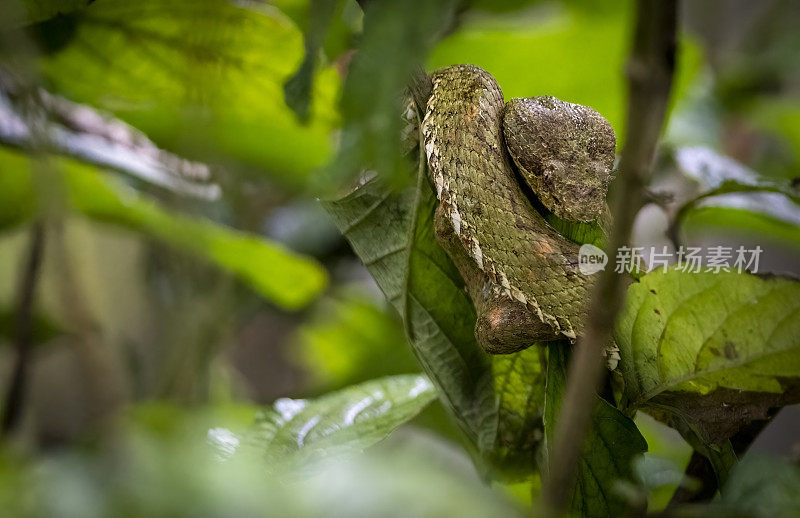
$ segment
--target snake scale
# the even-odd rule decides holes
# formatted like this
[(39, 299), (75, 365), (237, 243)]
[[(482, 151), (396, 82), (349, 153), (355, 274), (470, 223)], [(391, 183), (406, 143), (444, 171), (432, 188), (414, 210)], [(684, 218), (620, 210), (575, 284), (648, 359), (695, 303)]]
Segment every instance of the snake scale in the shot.
[(512, 353), (536, 343), (565, 339), (575, 340), (582, 328), (592, 278), (581, 273), (578, 267), (579, 245), (559, 233), (544, 217), (548, 212), (568, 222), (596, 222), (606, 210), (605, 199), (614, 159), (615, 135), (609, 123), (593, 109), (548, 97), (512, 99), (506, 104), (500, 87), (490, 73), (471, 65), (456, 65), (435, 71), (431, 76), (433, 87), (421, 127), (430, 176), (439, 202), (434, 219), (435, 236), (460, 271), (477, 312), (476, 337), (481, 346), (490, 353)]

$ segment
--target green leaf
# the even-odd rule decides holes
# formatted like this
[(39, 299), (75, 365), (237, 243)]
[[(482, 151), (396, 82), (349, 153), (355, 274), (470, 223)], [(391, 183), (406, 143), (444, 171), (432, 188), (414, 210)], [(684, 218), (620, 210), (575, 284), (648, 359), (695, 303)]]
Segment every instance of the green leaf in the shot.
[[(65, 332), (65, 329), (56, 322), (47, 314), (37, 311), (33, 314), (32, 329), (32, 334), (31, 339), (34, 344), (39, 344), (47, 341)], [(6, 306), (0, 307), (0, 346), (14, 339), (16, 316), (16, 309)]]
[(800, 283), (788, 279), (727, 272), (687, 273), (674, 269), (650, 272), (631, 286), (617, 324), (615, 336), (620, 349), (619, 369), (624, 380), (624, 407), (630, 411), (641, 406), (658, 415), (674, 415), (686, 420), (706, 443), (721, 443), (749, 421), (767, 418), (769, 410), (800, 400)]
[(336, 187), (344, 180), (350, 179), (365, 167), (375, 170), (388, 177), (399, 176), (405, 171), (405, 162), (401, 150), (402, 105), (403, 93), (408, 84), (415, 66), (420, 65), (441, 33), (453, 20), (456, 0), (408, 0), (404, 2), (368, 2), (366, 8), (363, 33), (358, 51), (353, 60), (343, 91), (341, 107), (345, 120), (339, 151), (325, 181)]
[[(633, 460), (647, 450), (647, 444), (633, 421), (600, 397), (595, 396), (596, 404), (592, 417), (592, 426), (588, 433), (581, 453), (575, 485), (571, 500), (571, 511), (585, 517), (621, 516), (627, 511), (627, 503), (613, 488), (621, 479), (633, 483)], [(568, 351), (564, 343), (557, 343), (549, 347), (546, 394), (544, 415), (545, 439), (548, 452), (553, 443), (556, 424), (566, 386)]]
[(316, 455), (330, 456), (338, 453), (359, 451), (382, 440), (397, 427), (414, 417), (437, 396), (434, 387), (426, 377), (419, 375), (399, 375), (369, 381), (310, 400), (284, 398), (276, 401), (272, 407), (256, 417), (256, 425), (247, 442), (259, 449), (270, 463), (301, 459), (305, 460)]
[(541, 437), (544, 375), (536, 345), (515, 355), (489, 356), (477, 344), (474, 333), (476, 314), (459, 273), (435, 238), (432, 224), (436, 199), (425, 177), (420, 174), (416, 187), (393, 191), (378, 179), (369, 180), (343, 199), (322, 203), (388, 299), (403, 317), (407, 335), (417, 359), (439, 391), (441, 400), (473, 445), (496, 472), (493, 474), (514, 480), (528, 476), (536, 469), (532, 457)]
[(146, 2), (103, 0), (65, 18), (53, 20), (38, 32), (59, 42), (43, 60), (41, 68), (51, 90), (76, 101), (105, 109), (141, 130), (161, 146), (185, 156), (206, 161), (237, 161), (273, 174), (292, 185), (301, 185), (308, 173), (326, 161), (330, 150), (329, 132), (338, 122), (334, 106), (339, 84), (338, 73), (331, 68), (320, 71), (314, 83), (309, 124), (303, 126), (284, 102), (283, 83), (298, 68), (303, 56), (302, 35), (293, 22), (274, 7), (260, 2), (231, 2), (227, 0), (150, 0)]
[(287, 104), (297, 115), (301, 121), (306, 122), (309, 116), (313, 80), (319, 54), (323, 46), (324, 41), (338, 4), (337, 0), (311, 0), (308, 15), (308, 26), (306, 30), (304, 39), (305, 53), (303, 61), (295, 73), (284, 85), (284, 92)]
[(537, 449), (543, 437), (543, 417), (546, 375), (546, 349), (539, 345), (535, 345), (512, 355), (492, 355), (492, 363), (495, 397), (497, 404), (497, 426), (496, 439), (493, 452), (494, 462), (507, 470), (506, 476), (513, 479), (526, 477), (536, 464)]
[(752, 235), (766, 235), (796, 247), (800, 246), (800, 191), (787, 180), (777, 180), (762, 176), (734, 160), (705, 147), (684, 147), (676, 150), (675, 157), (679, 170), (696, 184), (696, 194), (679, 206), (674, 217), (674, 225), (686, 227), (711, 227), (735, 229), (737, 233), (748, 233)]
[(322, 203), (325, 208), (374, 278), (386, 297), (403, 317), (407, 336), (422, 367), (439, 390), (444, 404), (474, 444), (492, 432), (490, 410), (493, 401), (489, 358), (478, 345), (474, 336), (475, 312), (458, 271), (435, 240), (432, 221), (436, 199), (423, 177), (415, 187), (393, 192), (377, 179), (370, 180), (342, 199)]
[[(276, 304), (289, 309), (296, 309), (305, 305), (325, 287), (328, 278), (323, 268), (313, 260), (295, 254), (278, 245), (260, 237), (220, 226), (209, 221), (175, 214), (161, 208), (156, 203), (138, 195), (135, 191), (122, 185), (116, 185), (104, 176), (86, 167), (67, 160), (57, 162), (62, 168), (64, 193), (72, 209), (94, 220), (113, 224), (128, 228), (205, 259), (237, 276)], [(0, 166), (4, 171), (0, 177), (1, 187), (11, 187), (0, 189), (0, 222), (7, 225), (20, 223), (31, 217), (38, 202), (32, 178), (30, 160), (24, 155), (0, 148)], [(19, 199), (30, 201), (27, 205), (20, 204)]]

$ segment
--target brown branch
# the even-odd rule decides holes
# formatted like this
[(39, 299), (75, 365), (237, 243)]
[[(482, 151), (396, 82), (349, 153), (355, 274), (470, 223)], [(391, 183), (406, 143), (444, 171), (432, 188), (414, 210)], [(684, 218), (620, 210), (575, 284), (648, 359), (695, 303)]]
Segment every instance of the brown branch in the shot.
[(12, 432), (18, 424), (22, 413), (29, 369), (33, 332), (33, 310), (37, 281), (42, 261), (44, 245), (44, 228), (42, 223), (38, 222), (32, 226), (29, 249), (19, 287), (14, 325), (14, 338), (16, 353), (16, 358), (9, 386), (7, 390), (0, 420), (0, 436), (5, 436)]
[[(607, 250), (613, 259), (616, 250), (629, 242), (633, 221), (645, 198), (644, 189), (649, 180), (658, 138), (664, 124), (675, 63), (677, 12), (677, 0), (638, 0), (636, 10), (636, 21), (632, 51), (627, 67), (629, 97), (626, 126), (626, 139), (619, 166), (623, 180), (619, 186), (612, 205), (615, 221)], [(555, 441), (549, 459), (549, 476), (544, 487), (542, 503), (547, 511), (558, 513), (565, 512), (593, 408), (594, 394), (606, 375), (603, 354), (606, 345), (611, 342), (614, 322), (622, 303), (626, 282), (625, 276), (616, 274), (612, 267), (601, 274), (593, 293), (585, 329), (576, 347), (568, 371), (568, 380), (561, 413), (556, 424)]]

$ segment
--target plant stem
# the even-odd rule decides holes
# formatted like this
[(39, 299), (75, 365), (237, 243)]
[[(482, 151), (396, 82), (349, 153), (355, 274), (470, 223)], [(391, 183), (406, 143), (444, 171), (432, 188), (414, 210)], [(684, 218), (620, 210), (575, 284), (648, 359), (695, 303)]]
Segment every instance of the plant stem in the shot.
[(44, 245), (44, 225), (40, 222), (35, 222), (31, 230), (30, 243), (19, 287), (14, 325), (14, 338), (16, 353), (16, 358), (9, 387), (6, 393), (0, 420), (0, 436), (5, 436), (12, 432), (19, 422), (23, 407), (29, 369), (33, 330), (33, 308), (38, 277), (42, 261)]
[[(626, 137), (619, 168), (623, 179), (617, 190), (612, 206), (615, 219), (607, 251), (612, 259), (616, 256), (615, 251), (629, 242), (633, 221), (645, 198), (644, 189), (648, 182), (655, 154), (657, 140), (664, 124), (675, 64), (677, 13), (677, 0), (639, 0), (636, 5), (636, 22), (632, 50), (627, 67), (629, 101), (627, 110)], [(594, 402), (593, 396), (606, 374), (603, 351), (612, 340), (614, 322), (623, 300), (626, 283), (626, 276), (616, 274), (612, 266), (601, 273), (593, 293), (585, 329), (578, 341), (568, 369), (568, 380), (560, 417), (556, 424), (555, 441), (549, 457), (549, 474), (541, 499), (546, 510), (559, 514), (566, 510)]]

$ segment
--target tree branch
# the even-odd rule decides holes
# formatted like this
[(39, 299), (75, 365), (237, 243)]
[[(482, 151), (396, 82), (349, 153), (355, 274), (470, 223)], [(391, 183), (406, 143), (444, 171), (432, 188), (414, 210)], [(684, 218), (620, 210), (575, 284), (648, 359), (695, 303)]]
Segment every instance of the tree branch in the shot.
[[(629, 242), (633, 221), (645, 198), (644, 189), (648, 182), (654, 158), (657, 140), (664, 124), (675, 64), (677, 0), (638, 0), (636, 10), (636, 22), (632, 51), (627, 67), (629, 97), (626, 126), (626, 139), (619, 166), (623, 180), (615, 194), (612, 207), (615, 220), (607, 251), (611, 257), (615, 257), (615, 251)], [(612, 267), (601, 274), (593, 293), (585, 329), (579, 340), (568, 369), (568, 382), (560, 416), (556, 424), (555, 441), (549, 459), (549, 476), (543, 492), (543, 504), (550, 512), (563, 513), (567, 506), (594, 402), (593, 396), (606, 374), (603, 351), (612, 340), (613, 326), (624, 296), (626, 277), (615, 273)]]
[(32, 226), (29, 248), (18, 291), (14, 333), (16, 357), (9, 386), (7, 390), (0, 420), (0, 436), (5, 436), (12, 432), (17, 425), (22, 412), (29, 368), (33, 331), (33, 308), (38, 277), (42, 261), (44, 245), (44, 226), (40, 221)]
[[(45, 151), (65, 156), (98, 166), (108, 168), (184, 195), (212, 200), (220, 197), (220, 186), (210, 182), (210, 171), (208, 165), (187, 160), (160, 148), (142, 133), (120, 120), (86, 105), (75, 103), (36, 87), (22, 87), (0, 68), (0, 143), (28, 151)], [(26, 104), (35, 103), (37, 128), (33, 128), (30, 114), (25, 114)]]

